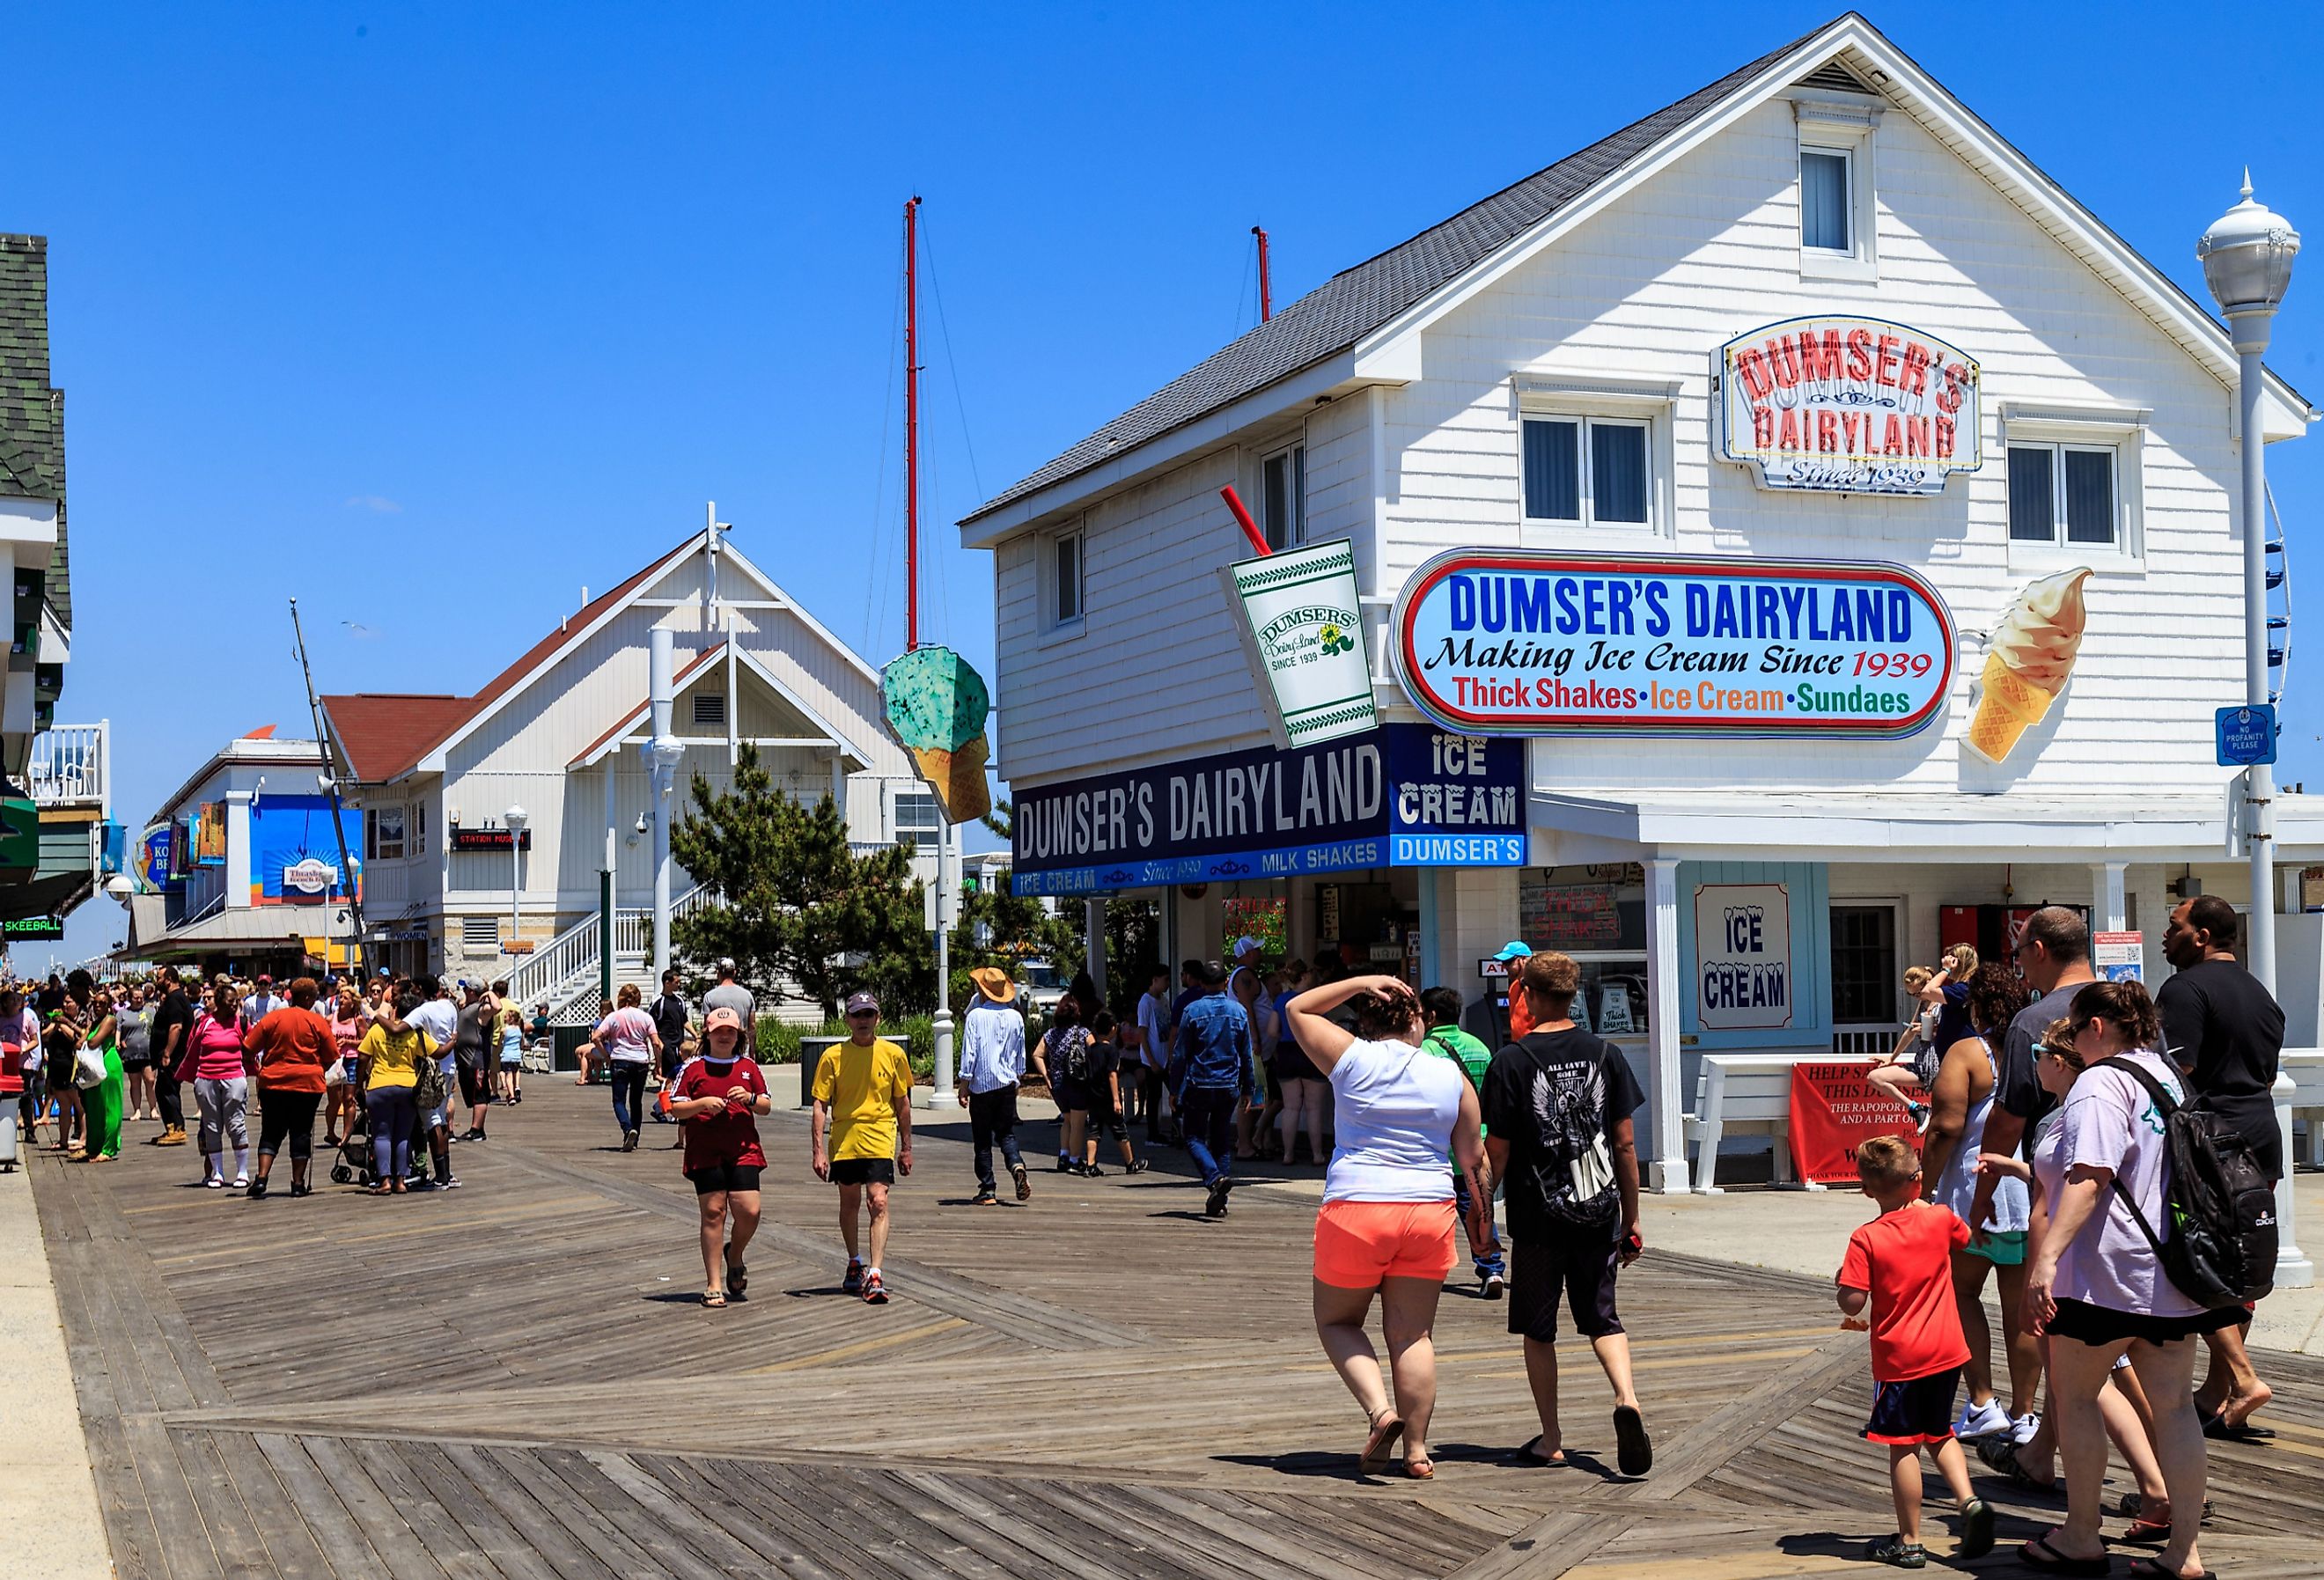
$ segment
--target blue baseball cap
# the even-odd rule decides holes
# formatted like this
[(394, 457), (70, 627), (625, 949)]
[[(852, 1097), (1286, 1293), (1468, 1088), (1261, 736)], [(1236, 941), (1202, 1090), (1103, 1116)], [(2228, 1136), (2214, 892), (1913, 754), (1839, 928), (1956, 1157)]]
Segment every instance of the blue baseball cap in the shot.
[(1528, 945), (1517, 940), (1511, 940), (1501, 948), (1494, 957), (1497, 961), (1507, 962), (1530, 956), (1533, 952)]

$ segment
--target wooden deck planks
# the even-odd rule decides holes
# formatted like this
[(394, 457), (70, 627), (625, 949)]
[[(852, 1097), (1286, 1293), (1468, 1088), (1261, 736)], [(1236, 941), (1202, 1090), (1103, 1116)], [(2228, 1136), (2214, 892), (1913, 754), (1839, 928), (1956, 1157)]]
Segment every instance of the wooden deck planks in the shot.
[[(103, 1169), (36, 1160), (32, 1173), (116, 1564), (131, 1579), (725, 1580), (736, 1575), (982, 1580), (1053, 1572), (1107, 1580), (1370, 1580), (1421, 1575), (1626, 1580), (1860, 1572), (1860, 1537), (1888, 1528), (1885, 1464), (1855, 1436), (1868, 1398), (1861, 1338), (1838, 1334), (1827, 1291), (1813, 1282), (1658, 1253), (1625, 1279), (1622, 1294), (1659, 1463), (1645, 1482), (1508, 1468), (1497, 1455), (1534, 1430), (1520, 1358), (1501, 1307), (1449, 1289), (1440, 1310), (1435, 1483), (1348, 1474), (1361, 1419), (1313, 1342), (1305, 1268), (1313, 1196), (1255, 1187), (1221, 1224), (1186, 1214), (1198, 1195), (1175, 1156), (1150, 1175), (1086, 1182), (1038, 1173), (1028, 1207), (967, 1208), (962, 1127), (933, 1115), (918, 1128), (920, 1169), (899, 1188), (889, 1307), (840, 1299), (832, 1193), (803, 1177), (804, 1125), (792, 1114), (770, 1120), (767, 1224), (752, 1253), (752, 1298), (720, 1314), (699, 1309), (693, 1199), (667, 1151), (608, 1147), (598, 1095), (549, 1087), (493, 1141), (456, 1150), (464, 1190), (381, 1203), (342, 1191), (259, 1203), (184, 1186), (194, 1160), (145, 1148)], [(2324, 1523), (2324, 1365), (2269, 1355), (2275, 1444), (2211, 1446), (2220, 1522), (2204, 1548), (2214, 1566), (2250, 1577), (2309, 1573)], [(1562, 1344), (1570, 1446), (1611, 1465), (1603, 1385), (1583, 1344)], [(2034, 1534), (2056, 1511), (1985, 1479), (2009, 1536)], [(2019, 1574), (2008, 1544), (1979, 1573)]]

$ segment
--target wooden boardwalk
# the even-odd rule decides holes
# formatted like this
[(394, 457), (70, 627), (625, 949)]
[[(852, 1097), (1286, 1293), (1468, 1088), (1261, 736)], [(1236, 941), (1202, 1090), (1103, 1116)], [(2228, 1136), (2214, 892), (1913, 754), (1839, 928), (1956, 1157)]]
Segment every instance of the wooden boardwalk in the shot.
[[(779, 1113), (762, 1129), (776, 1156), (746, 1303), (701, 1310), (692, 1197), (658, 1127), (637, 1154), (619, 1153), (604, 1092), (537, 1078), (530, 1107), (496, 1113), (494, 1141), (455, 1148), (464, 1189), (382, 1202), (340, 1188), (255, 1203), (192, 1186), (196, 1157), (134, 1144), (114, 1166), (37, 1160), (32, 1169), (115, 1563), (129, 1580), (397, 1575), (413, 1580), (1071, 1575), (1103, 1580), (1576, 1575), (1600, 1580), (1886, 1573), (1857, 1558), (1890, 1524), (1883, 1459), (1856, 1438), (1869, 1389), (1862, 1335), (1840, 1333), (1827, 1290), (1812, 1282), (1653, 1252), (1622, 1284), (1658, 1462), (1646, 1481), (1616, 1478), (1603, 1387), (1584, 1348), (1569, 1351), (1567, 1423), (1576, 1469), (1526, 1472), (1497, 1462), (1535, 1428), (1507, 1308), (1448, 1290), (1437, 1329), (1443, 1368), (1433, 1484), (1356, 1477), (1351, 1455), (1363, 1422), (1317, 1349), (1306, 1312), (1313, 1196), (1254, 1187), (1215, 1224), (1176, 1153), (1146, 1176), (1081, 1181), (1039, 1173), (1031, 1204), (972, 1209), (965, 1129), (957, 1113), (926, 1117), (915, 1176), (899, 1187), (886, 1307), (842, 1298), (832, 1192), (807, 1174), (804, 1117)], [(2270, 1354), (2272, 1445), (2214, 1445), (2211, 1567), (2245, 1577), (2316, 1575), (2324, 1526), (2324, 1364)], [(2060, 1508), (1986, 1480), (2006, 1539), (1979, 1574), (2024, 1574), (2010, 1555)], [(1941, 1507), (1932, 1506), (1932, 1553), (1950, 1550)]]

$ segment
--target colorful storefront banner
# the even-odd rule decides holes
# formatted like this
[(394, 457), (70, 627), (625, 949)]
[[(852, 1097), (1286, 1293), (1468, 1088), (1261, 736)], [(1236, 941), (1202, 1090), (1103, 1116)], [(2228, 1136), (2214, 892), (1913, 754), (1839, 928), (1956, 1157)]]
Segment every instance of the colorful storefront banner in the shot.
[(1238, 630), (1263, 692), (1271, 704), (1270, 719), (1279, 747), (1296, 747), (1370, 733), (1377, 725), (1351, 542), (1340, 539), (1230, 564), (1222, 572), (1240, 614)]
[(169, 825), (148, 827), (143, 836), (140, 864), (140, 873), (144, 892), (159, 892), (176, 880), (172, 866), (173, 830)]
[(1750, 469), (1761, 486), (1770, 489), (1908, 495), (1941, 494), (1951, 472), (1974, 472), (1979, 465), (1981, 422), (1978, 364), (1956, 347), (1916, 329), (1875, 319), (1831, 314), (1796, 319), (1754, 329), (1726, 343), (1714, 356), (1713, 373), (1720, 390), (1720, 455)]
[(194, 818), (193, 859), (196, 865), (223, 865), (226, 859), (226, 807), (222, 801), (199, 804)]
[(1461, 550), (1435, 557), (1414, 573), (1399, 594), (1391, 623), (1398, 676), (1414, 704), (1449, 728), (1472, 734), (1877, 737), (1910, 735), (1942, 712), (1955, 670), (1956, 635), (1950, 612), (1936, 589), (1905, 567), (1886, 563), (1719, 557), (1587, 555), (1553, 551)]
[(1783, 883), (1700, 884), (1695, 891), (1696, 1004), (1698, 1021), (1705, 1030), (1783, 1029), (1794, 1023), (1789, 890)]
[(1034, 788), (1019, 788), (1012, 821), (1012, 889), (1019, 895), (1090, 893), (1147, 886), (1280, 877), (1401, 865), (1522, 865), (1526, 855), (1526, 761), (1522, 743), (1451, 736), (1429, 725), (1399, 723), (1359, 738), (1294, 749), (1259, 748)]
[(1868, 1080), (1869, 1063), (1861, 1061), (1802, 1062), (1793, 1066), (1789, 1106), (1789, 1145), (1799, 1179), (1825, 1185), (1857, 1184), (1856, 1150), (1862, 1143), (1877, 1137), (1895, 1136), (1907, 1140), (1918, 1152), (1922, 1141), (1917, 1124), (1893, 1092)]

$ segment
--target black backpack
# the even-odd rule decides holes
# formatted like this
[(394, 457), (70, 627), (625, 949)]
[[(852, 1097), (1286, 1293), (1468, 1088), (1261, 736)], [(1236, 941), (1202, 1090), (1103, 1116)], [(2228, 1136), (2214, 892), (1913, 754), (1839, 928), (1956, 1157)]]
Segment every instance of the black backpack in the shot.
[(2224, 1115), (2174, 1102), (2160, 1081), (2132, 1062), (2116, 1057), (2093, 1067), (2123, 1069), (2146, 1089), (2163, 1117), (2170, 1170), (2163, 1199), (2170, 1221), (2168, 1239), (2160, 1239), (2116, 1175), (2112, 1187), (2154, 1249), (2167, 1277), (2186, 1297), (2210, 1310), (2255, 1300), (2270, 1294), (2279, 1251), (2275, 1192), (2242, 1133)]
[(1057, 1075), (1067, 1080), (1078, 1082), (1087, 1078), (1090, 1064), (1090, 1038), (1086, 1029), (1073, 1026), (1058, 1035), (1061, 1039), (1056, 1050)]

